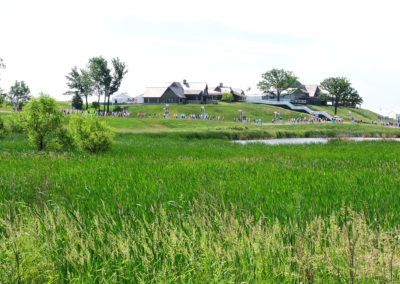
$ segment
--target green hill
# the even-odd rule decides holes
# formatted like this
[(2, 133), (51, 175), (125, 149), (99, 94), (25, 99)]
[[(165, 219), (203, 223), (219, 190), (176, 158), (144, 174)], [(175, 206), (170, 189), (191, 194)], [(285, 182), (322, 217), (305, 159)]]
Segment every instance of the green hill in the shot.
[[(364, 122), (370, 123), (372, 119), (373, 120), (378, 120), (378, 114), (372, 111), (365, 109), (355, 108), (343, 107), (339, 107), (337, 110), (337, 116), (338, 116), (346, 120), (346, 121), (350, 121), (352, 117), (348, 116), (350, 111), (352, 115), (356, 120), (361, 120)], [(334, 107), (332, 106), (316, 106), (308, 105), (309, 108), (316, 111), (325, 111), (333, 116), (334, 114)]]
[[(220, 102), (217, 104), (205, 104), (205, 111), (210, 116), (217, 116), (224, 117), (224, 121), (233, 121), (234, 117), (239, 117), (238, 111), (242, 110), (244, 116), (250, 117), (251, 120), (256, 119), (261, 119), (265, 122), (271, 122), (274, 117), (274, 112), (279, 112), (286, 123), (289, 118), (309, 117), (309, 115), (302, 113), (288, 110), (278, 107), (257, 104), (243, 103), (228, 103)], [(133, 117), (137, 117), (137, 113), (144, 113), (153, 115), (156, 114), (161, 118), (165, 110), (162, 109), (166, 106), (164, 105), (153, 105), (136, 104), (132, 105), (124, 105), (124, 108), (133, 113)], [(170, 104), (169, 107), (170, 116), (183, 114), (187, 115), (192, 114), (201, 114), (201, 104), (181, 104), (183, 105)], [(60, 102), (60, 107), (66, 108), (70, 108), (66, 102)], [(114, 108), (110, 106), (111, 111)]]

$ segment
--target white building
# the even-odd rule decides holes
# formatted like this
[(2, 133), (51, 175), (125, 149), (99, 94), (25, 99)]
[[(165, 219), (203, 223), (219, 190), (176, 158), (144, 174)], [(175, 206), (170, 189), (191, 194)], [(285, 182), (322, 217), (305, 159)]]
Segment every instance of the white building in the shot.
[(127, 93), (122, 93), (112, 97), (111, 99), (112, 103), (117, 104), (132, 104), (136, 101), (135, 100), (134, 98), (127, 95)]

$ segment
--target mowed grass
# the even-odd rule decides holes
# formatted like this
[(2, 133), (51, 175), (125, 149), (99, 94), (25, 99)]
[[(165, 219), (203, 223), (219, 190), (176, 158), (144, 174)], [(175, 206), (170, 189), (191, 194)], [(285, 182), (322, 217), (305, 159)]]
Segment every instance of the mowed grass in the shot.
[[(350, 121), (352, 116), (353, 117), (357, 120), (361, 120), (366, 123), (370, 123), (372, 119), (374, 121), (379, 121), (378, 118), (378, 114), (370, 110), (366, 109), (355, 108), (343, 107), (339, 107), (337, 110), (337, 116), (341, 117), (342, 118), (346, 121)], [(333, 116), (334, 114), (334, 107), (332, 106), (318, 106), (308, 105), (309, 108), (316, 111), (325, 111)], [(349, 116), (349, 112), (351, 112), (351, 116)], [(392, 118), (390, 121), (394, 121)]]

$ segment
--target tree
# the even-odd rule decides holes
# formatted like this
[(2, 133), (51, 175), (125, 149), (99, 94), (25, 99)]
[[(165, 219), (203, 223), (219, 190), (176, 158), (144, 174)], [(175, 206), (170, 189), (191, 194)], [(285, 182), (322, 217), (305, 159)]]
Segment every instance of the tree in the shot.
[(348, 98), (348, 104), (346, 104), (350, 107), (354, 107), (353, 108), (357, 107), (357, 105), (361, 105), (363, 102), (363, 100), (359, 95), (357, 91), (353, 89), (353, 90), (350, 94)]
[(359, 96), (357, 91), (352, 87), (350, 82), (347, 78), (343, 77), (331, 77), (326, 79), (320, 83), (321, 88), (329, 92), (328, 98), (332, 103), (335, 109), (335, 116), (337, 113), (337, 108), (340, 106), (347, 106), (351, 105), (355, 107), (357, 103), (358, 104), (362, 103), (362, 98)]
[[(0, 87), (0, 104), (2, 104), (3, 103), (5, 98), (5, 94), (4, 94), (2, 89)], [(0, 69), (4, 69), (6, 67), (4, 63), (2, 58), (0, 58)], [(1, 76), (0, 78), (1, 80)]]
[(88, 97), (92, 95), (94, 86), (89, 71), (82, 69), (78, 70), (76, 66), (74, 67), (73, 67), (70, 73), (66, 76), (67, 80), (67, 85), (70, 89), (71, 90), (65, 93), (68, 94), (77, 94), (81, 97), (84, 97), (86, 102), (86, 111), (88, 108)]
[(16, 80), (14, 86), (11, 87), (9, 93), (7, 94), (7, 98), (13, 106), (13, 109), (17, 111), (21, 109), (24, 103), (28, 102), (32, 98), (28, 95), (30, 94), (30, 90), (28, 86), (26, 85), (24, 81), (18, 82)]
[(29, 102), (24, 110), (24, 116), (25, 114), (24, 122), (24, 126), (28, 133), (29, 140), (38, 150), (42, 150), (46, 149), (48, 145), (54, 141), (62, 128), (62, 115), (58, 108), (55, 100), (49, 96), (42, 93), (39, 98), (33, 98), (31, 102)]
[(107, 112), (109, 111), (110, 97), (113, 94), (118, 91), (121, 84), (123, 78), (127, 72), (126, 65), (117, 58), (112, 59), (113, 72), (111, 75), (111, 71), (108, 67), (107, 61), (102, 57), (95, 57), (89, 60), (89, 68), (92, 79), (99, 96), (99, 103), (100, 101), (100, 96), (104, 94), (104, 112), (106, 103), (107, 103)]
[(72, 107), (76, 109), (81, 110), (83, 105), (83, 102), (81, 96), (77, 93), (76, 92), (72, 99)]
[(281, 92), (290, 88), (295, 88), (297, 89), (301, 87), (298, 83), (298, 79), (292, 72), (281, 69), (273, 69), (269, 71), (262, 74), (262, 80), (256, 85), (259, 89), (265, 92), (276, 92), (277, 98), (280, 102), (280, 96)]
[(0, 88), (0, 104), (1, 106), (4, 102), (6, 98), (6, 94), (2, 92), (4, 91)]
[(222, 96), (221, 100), (224, 101), (228, 102), (232, 102), (233, 101), (233, 97), (232, 93), (223, 93)]
[(122, 82), (123, 77), (125, 76), (128, 71), (126, 67), (125, 63), (121, 62), (118, 57), (113, 59), (112, 60), (113, 69), (112, 80), (111, 85), (108, 94), (107, 107), (107, 111), (109, 111), (110, 97), (113, 94), (118, 91)]
[(6, 65), (5, 66), (4, 62), (2, 58), (0, 58), (0, 69), (5, 69)]
[(105, 110), (105, 105), (108, 92), (109, 89), (112, 81), (111, 72), (107, 65), (108, 65), (107, 61), (102, 57), (94, 57), (89, 60), (89, 66), (90, 74), (94, 84), (95, 89), (97, 90), (98, 98), (98, 102), (100, 103), (101, 94), (102, 95), (104, 95), (104, 112)]

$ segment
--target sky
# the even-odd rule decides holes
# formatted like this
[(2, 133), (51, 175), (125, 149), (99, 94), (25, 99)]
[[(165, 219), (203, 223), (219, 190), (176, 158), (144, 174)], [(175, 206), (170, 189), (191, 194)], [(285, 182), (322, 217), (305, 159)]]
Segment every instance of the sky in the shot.
[(263, 0), (229, 1), (221, 0), (183, 1), (179, 0), (157, 1), (153, 0), (139, 1), (87, 1), (79, 0), (36, 1), (0, 0), (0, 56), (6, 65), (6, 69), (0, 70), (0, 87), (7, 91), (16, 80), (26, 82), (35, 97), (41, 92), (49, 94), (59, 100), (69, 100), (69, 96), (62, 95), (68, 90), (65, 77), (73, 66), (84, 68), (91, 57), (102, 56), (108, 60), (118, 56), (128, 66), (128, 72), (119, 90), (133, 96), (142, 94), (145, 87), (156, 86), (172, 81), (206, 82), (213, 86), (221, 82), (225, 85), (244, 89), (251, 88), (250, 93), (259, 93), (256, 86), (261, 78), (261, 74), (274, 68), (282, 68), (293, 72), (303, 84), (318, 84), (326, 78), (339, 76), (348, 77), (365, 101), (362, 107), (371, 109), (386, 115), (400, 114), (400, 90), (398, 86), (400, 71), (400, 1), (396, 0), (333, 0), (283, 0), (275, 1)]

